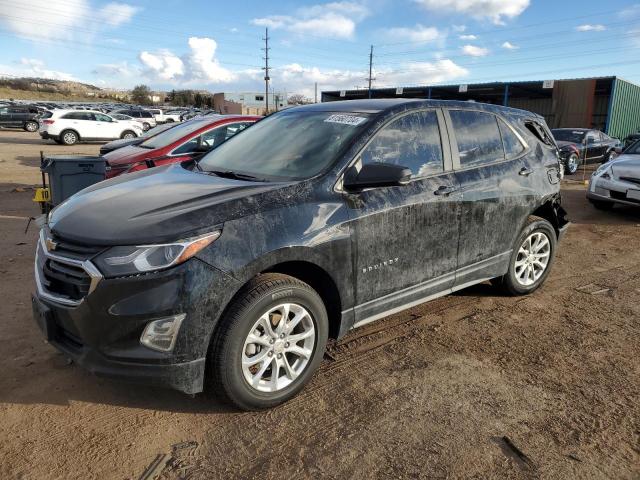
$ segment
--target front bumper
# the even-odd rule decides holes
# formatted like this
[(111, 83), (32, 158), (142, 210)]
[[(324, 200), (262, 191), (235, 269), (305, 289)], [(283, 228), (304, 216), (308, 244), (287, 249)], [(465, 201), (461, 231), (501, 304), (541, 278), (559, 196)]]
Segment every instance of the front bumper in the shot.
[[(237, 288), (235, 279), (195, 258), (168, 270), (138, 276), (100, 280), (92, 291), (76, 305), (66, 305), (57, 300), (40, 283), (36, 266), (37, 293), (32, 297), (33, 316), (48, 342), (84, 368), (97, 375), (147, 385), (166, 387), (191, 394), (203, 391), (206, 358), (210, 337), (221, 312)], [(182, 313), (186, 314), (179, 331), (173, 352), (159, 352), (140, 345), (140, 337), (146, 325), (152, 320)], [(42, 257), (40, 250), (37, 256)]]
[(591, 200), (623, 204), (637, 207), (640, 206), (640, 199), (634, 197), (640, 196), (640, 185), (614, 179), (608, 179), (600, 177), (592, 177), (587, 192), (587, 199)]

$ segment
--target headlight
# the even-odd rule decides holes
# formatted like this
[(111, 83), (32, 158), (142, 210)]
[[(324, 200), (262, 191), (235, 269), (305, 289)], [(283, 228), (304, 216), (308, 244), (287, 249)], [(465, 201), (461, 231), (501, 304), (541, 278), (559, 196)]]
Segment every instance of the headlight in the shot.
[(99, 269), (108, 277), (131, 275), (168, 268), (184, 262), (215, 241), (220, 235), (220, 230), (212, 233), (175, 242), (166, 244), (135, 246), (119, 246), (111, 248), (97, 257), (95, 262)]
[(610, 164), (601, 164), (593, 174), (593, 176), (603, 176), (610, 166)]

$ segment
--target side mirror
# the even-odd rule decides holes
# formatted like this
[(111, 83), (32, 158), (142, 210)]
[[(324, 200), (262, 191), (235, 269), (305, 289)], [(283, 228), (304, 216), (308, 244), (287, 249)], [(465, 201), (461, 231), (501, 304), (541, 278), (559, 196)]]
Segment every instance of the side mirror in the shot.
[(590, 145), (595, 143), (595, 139), (592, 137), (587, 137), (586, 142), (587, 145)]
[(410, 181), (412, 173), (410, 169), (398, 165), (382, 163), (372, 163), (363, 165), (359, 173), (354, 165), (346, 172), (343, 185), (346, 190), (360, 190), (366, 188), (387, 187), (405, 185)]

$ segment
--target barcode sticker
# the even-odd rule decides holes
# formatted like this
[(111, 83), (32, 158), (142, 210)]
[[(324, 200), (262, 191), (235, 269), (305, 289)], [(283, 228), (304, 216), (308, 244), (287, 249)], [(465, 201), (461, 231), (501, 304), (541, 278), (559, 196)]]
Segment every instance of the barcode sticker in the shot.
[(332, 123), (336, 123), (348, 125), (355, 126), (359, 125), (366, 121), (366, 117), (360, 117), (351, 115), (337, 114), (333, 114), (323, 121), (325, 122)]

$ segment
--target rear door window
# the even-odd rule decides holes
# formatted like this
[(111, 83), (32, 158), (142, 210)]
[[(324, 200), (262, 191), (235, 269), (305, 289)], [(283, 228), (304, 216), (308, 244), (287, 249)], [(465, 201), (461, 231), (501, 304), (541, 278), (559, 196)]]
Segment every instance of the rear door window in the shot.
[(498, 120), (499, 127), (503, 142), (506, 160), (510, 160), (515, 158), (524, 153), (525, 147), (518, 137), (508, 125), (503, 120), (499, 119)]
[(465, 168), (485, 165), (504, 160), (505, 154), (497, 118), (492, 114), (484, 112), (467, 110), (450, 110), (450, 114), (458, 147), (461, 168)]
[(414, 178), (422, 177), (443, 172), (443, 156), (440, 133), (436, 111), (419, 111), (404, 115), (382, 128), (362, 152), (361, 159), (363, 164), (374, 163), (387, 163), (402, 166), (410, 169)]

